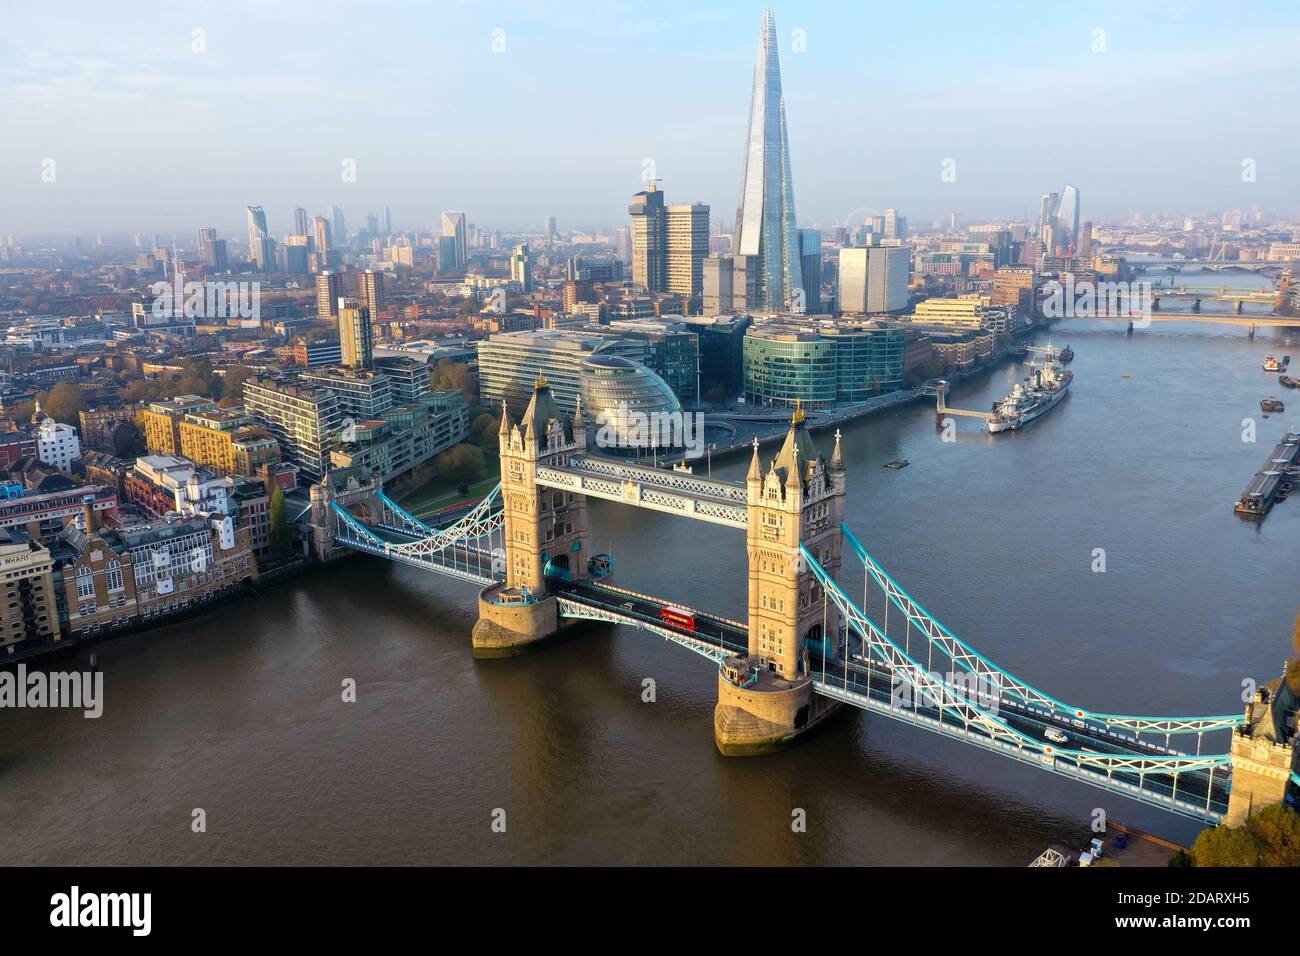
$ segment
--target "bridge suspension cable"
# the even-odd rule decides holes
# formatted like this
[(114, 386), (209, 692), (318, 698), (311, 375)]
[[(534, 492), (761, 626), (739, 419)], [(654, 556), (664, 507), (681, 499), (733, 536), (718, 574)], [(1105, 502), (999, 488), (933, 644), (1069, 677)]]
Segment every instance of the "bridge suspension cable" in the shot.
[(1147, 732), (1167, 735), (1211, 732), (1241, 726), (1245, 714), (1181, 717), (1139, 716), (1098, 713), (1067, 704), (1041, 691), (1002, 668), (955, 635), (914, 600), (871, 555), (847, 526), (841, 525), (845, 540), (864, 566), (869, 576), (907, 618), (909, 629), (914, 626), (956, 666), (982, 678), (997, 682), (1007, 691), (1029, 704), (1048, 709), (1057, 715), (1076, 720), (1092, 721), (1105, 726), (1135, 733)]
[[(928, 705), (961, 721), (968, 730), (977, 729), (992, 740), (1053, 759), (1063, 759), (1078, 767), (1109, 775), (1116, 771), (1143, 776), (1147, 774), (1174, 774), (1210, 770), (1230, 764), (1228, 754), (1192, 755), (1174, 754), (1117, 754), (1057, 748), (1018, 730), (974, 702), (968, 688), (958, 689), (935, 677), (902, 649), (867, 616), (820, 564), (806, 546), (800, 545), (802, 554), (809, 568), (850, 627), (860, 636), (868, 651), (886, 665), (894, 676), (912, 688), (915, 700), (926, 701)], [(846, 666), (849, 655), (846, 647)]]

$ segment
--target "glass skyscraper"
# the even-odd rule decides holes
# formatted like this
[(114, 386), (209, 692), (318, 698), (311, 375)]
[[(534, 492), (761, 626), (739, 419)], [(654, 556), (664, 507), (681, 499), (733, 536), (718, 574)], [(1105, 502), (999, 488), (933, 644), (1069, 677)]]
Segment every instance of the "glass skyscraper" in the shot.
[(1079, 193), (1075, 186), (1067, 184), (1062, 191), (1056, 217), (1056, 240), (1061, 248), (1073, 252), (1077, 249), (1079, 237), (1080, 219)]
[(784, 102), (782, 93), (774, 12), (769, 9), (764, 14), (749, 117), (742, 192), (736, 219), (735, 255), (758, 257), (757, 300), (748, 307), (769, 311), (790, 311), (796, 306), (796, 290), (803, 290), (799, 242), (794, 203)]

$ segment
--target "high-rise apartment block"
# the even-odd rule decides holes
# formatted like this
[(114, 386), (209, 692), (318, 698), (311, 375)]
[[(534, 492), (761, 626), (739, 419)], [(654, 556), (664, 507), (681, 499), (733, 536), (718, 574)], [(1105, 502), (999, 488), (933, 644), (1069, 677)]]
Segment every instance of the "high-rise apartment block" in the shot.
[(339, 333), (343, 365), (354, 369), (369, 369), (373, 363), (373, 329), (369, 307), (358, 298), (344, 298), (339, 302), (338, 313)]

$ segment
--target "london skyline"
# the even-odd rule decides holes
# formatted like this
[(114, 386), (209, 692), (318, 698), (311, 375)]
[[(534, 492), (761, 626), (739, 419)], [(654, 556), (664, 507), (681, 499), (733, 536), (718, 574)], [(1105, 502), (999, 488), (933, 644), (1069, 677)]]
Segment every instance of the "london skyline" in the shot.
[[(15, 11), (1, 49), (0, 91), (10, 102), (14, 145), (0, 160), (0, 175), (11, 184), (3, 230), (12, 233), (187, 231), (207, 221), (238, 235), (245, 206), (263, 205), (273, 234), (287, 232), (296, 205), (318, 214), (337, 204), (353, 217), (390, 205), (398, 229), (426, 228), (444, 208), (467, 209), (471, 219), (506, 229), (529, 229), (555, 214), (565, 230), (611, 227), (651, 161), (655, 176), (672, 195), (729, 213), (743, 168), (744, 130), (762, 3), (705, 12), (674, 4), (612, 8), (570, 5), (553, 17), (510, 4), (426, 10), (392, 3), (368, 17), (295, 5), (284, 11), (237, 5), (197, 16), (164, 8), (111, 18), (90, 5), (71, 4), (78, 16), (38, 9)], [(944, 3), (920, 11), (776, 7), (799, 222), (841, 225), (862, 209), (904, 208), (915, 218), (1020, 218), (1046, 190), (1073, 181), (1098, 220), (1138, 211), (1182, 213), (1257, 207), (1292, 215), (1285, 165), (1296, 138), (1270, 107), (1298, 87), (1288, 59), (1300, 32), (1300, 18), (1278, 4), (1246, 24), (1207, 4), (1164, 4), (1137, 13), (1109, 3), (1078, 13), (1015, 5), (987, 12)], [(47, 158), (56, 161), (54, 183), (40, 179)], [(355, 182), (341, 181), (344, 161), (355, 161)], [(1242, 181), (1242, 162), (1255, 164), (1254, 181)], [(956, 179), (940, 179), (947, 159)]]

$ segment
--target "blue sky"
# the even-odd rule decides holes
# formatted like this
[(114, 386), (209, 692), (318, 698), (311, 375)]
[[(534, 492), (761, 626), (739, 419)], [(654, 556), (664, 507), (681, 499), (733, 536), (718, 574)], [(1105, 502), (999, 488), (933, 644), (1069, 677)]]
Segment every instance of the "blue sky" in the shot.
[[(208, 224), (242, 235), (244, 205), (263, 204), (275, 235), (289, 231), (294, 205), (318, 214), (337, 203), (354, 224), (388, 204), (400, 228), (424, 227), (446, 208), (465, 209), (470, 220), (504, 229), (532, 227), (554, 213), (563, 229), (621, 225), (645, 159), (652, 159), (670, 201), (704, 201), (730, 226), (738, 195), (743, 134), (763, 3), (547, 2), (156, 2), (10, 4), (0, 34), (0, 112), (6, 133), (0, 156), (0, 233), (181, 231)], [(1300, 14), (1292, 3), (888, 2), (776, 4), (797, 206), (801, 222), (834, 225), (892, 205), (916, 221), (958, 212), (966, 219), (1011, 217), (1068, 181), (1080, 188), (1085, 218), (1104, 219), (1141, 211), (1195, 212), (1257, 206), (1291, 215), (1299, 213), (1300, 132), (1293, 115), (1300, 87)], [(356, 160), (356, 182), (341, 182), (342, 161)], [(1256, 182), (1242, 183), (1242, 159), (1255, 160)], [(55, 182), (41, 183), (41, 162), (55, 159)], [(956, 182), (940, 181), (944, 159), (955, 161)], [(195, 52), (194, 30), (203, 29), (204, 50)]]

